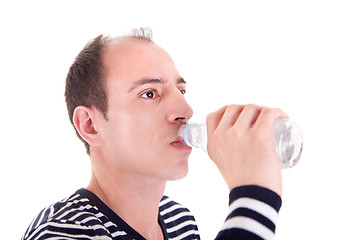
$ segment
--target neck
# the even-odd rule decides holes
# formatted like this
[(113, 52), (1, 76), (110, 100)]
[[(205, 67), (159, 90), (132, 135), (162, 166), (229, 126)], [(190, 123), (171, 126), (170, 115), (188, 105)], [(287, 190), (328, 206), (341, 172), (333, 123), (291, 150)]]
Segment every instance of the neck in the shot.
[(163, 239), (163, 236), (161, 228), (158, 222), (159, 210), (159, 203), (164, 193), (166, 181), (149, 176), (138, 174), (123, 172), (114, 172), (112, 168), (103, 169), (97, 169), (93, 164), (92, 171), (92, 177), (87, 189), (96, 195), (110, 208), (129, 225), (144, 237), (147, 239)]

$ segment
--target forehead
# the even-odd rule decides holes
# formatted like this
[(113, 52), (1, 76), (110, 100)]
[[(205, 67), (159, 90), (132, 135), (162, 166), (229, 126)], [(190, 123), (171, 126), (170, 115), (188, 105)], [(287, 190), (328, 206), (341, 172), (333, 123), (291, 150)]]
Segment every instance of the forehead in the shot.
[(118, 38), (109, 42), (103, 53), (103, 61), (106, 72), (109, 77), (115, 75), (118, 77), (127, 76), (136, 74), (151, 74), (151, 71), (159, 71), (159, 68), (164, 67), (168, 67), (172, 65), (175, 70), (174, 64), (168, 53), (151, 41), (141, 39), (127, 38)]
[(150, 41), (139, 39), (133, 39), (123, 38), (114, 40), (108, 44), (102, 55), (102, 61), (104, 65), (105, 71), (104, 81), (109, 100), (109, 104), (119, 98), (126, 97), (127, 95), (136, 83), (144, 79), (161, 79), (165, 80), (164, 82), (171, 84), (178, 84), (180, 77), (174, 63), (168, 53), (154, 43)]

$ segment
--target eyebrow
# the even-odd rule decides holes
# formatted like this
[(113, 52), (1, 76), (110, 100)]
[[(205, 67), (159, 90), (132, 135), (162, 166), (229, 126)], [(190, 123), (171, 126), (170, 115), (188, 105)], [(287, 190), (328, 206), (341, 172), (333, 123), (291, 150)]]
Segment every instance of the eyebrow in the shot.
[[(130, 92), (144, 85), (153, 84), (159, 84), (163, 85), (166, 84), (167, 80), (162, 78), (158, 79), (159, 78), (145, 78), (134, 82), (132, 85), (132, 87), (127, 91)], [(181, 77), (177, 80), (176, 84), (186, 84), (186, 81)]]

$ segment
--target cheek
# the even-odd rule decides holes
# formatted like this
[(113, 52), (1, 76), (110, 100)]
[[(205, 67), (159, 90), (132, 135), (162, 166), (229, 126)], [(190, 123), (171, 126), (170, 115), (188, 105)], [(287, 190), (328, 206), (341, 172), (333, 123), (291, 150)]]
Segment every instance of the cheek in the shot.
[(153, 147), (152, 141), (157, 138), (156, 137), (161, 127), (159, 123), (161, 122), (153, 115), (141, 113), (137, 114), (134, 111), (131, 115), (127, 115), (123, 114), (120, 116), (112, 119), (108, 131), (111, 136), (111, 141), (118, 143), (123, 151), (128, 150), (138, 151), (142, 149), (140, 148)]
[(148, 115), (143, 113), (138, 115), (134, 114), (131, 115), (123, 115), (116, 118), (110, 118), (107, 130), (108, 138), (106, 144), (107, 151), (111, 156), (113, 166), (127, 172), (134, 172), (134, 171), (156, 176), (169, 180), (173, 180), (183, 178), (187, 173), (188, 169), (187, 160), (189, 153), (181, 153), (168, 145), (173, 133), (175, 137), (175, 131), (172, 133), (170, 129), (166, 129), (166, 124), (160, 120), (160, 116)]

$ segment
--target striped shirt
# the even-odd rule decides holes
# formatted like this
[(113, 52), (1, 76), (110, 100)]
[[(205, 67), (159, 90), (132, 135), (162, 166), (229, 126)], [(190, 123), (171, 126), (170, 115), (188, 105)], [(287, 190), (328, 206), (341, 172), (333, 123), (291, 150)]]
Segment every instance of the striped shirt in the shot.
[[(145, 239), (115, 213), (95, 195), (86, 189), (80, 189), (68, 198), (54, 204), (42, 210), (39, 214), (32, 222), (22, 238), (23, 240), (52, 239), (115, 239), (128, 240), (132, 239), (141, 240)], [(244, 186), (233, 189), (230, 194), (229, 214), (223, 226), (216, 239), (218, 240), (233, 239), (273, 239), (275, 232), (275, 224), (278, 212), (281, 205), (281, 201), (280, 197), (270, 190), (255, 186)], [(164, 239), (177, 240), (200, 239), (198, 229), (194, 218), (188, 209), (164, 195), (159, 205), (159, 223), (163, 231)]]

